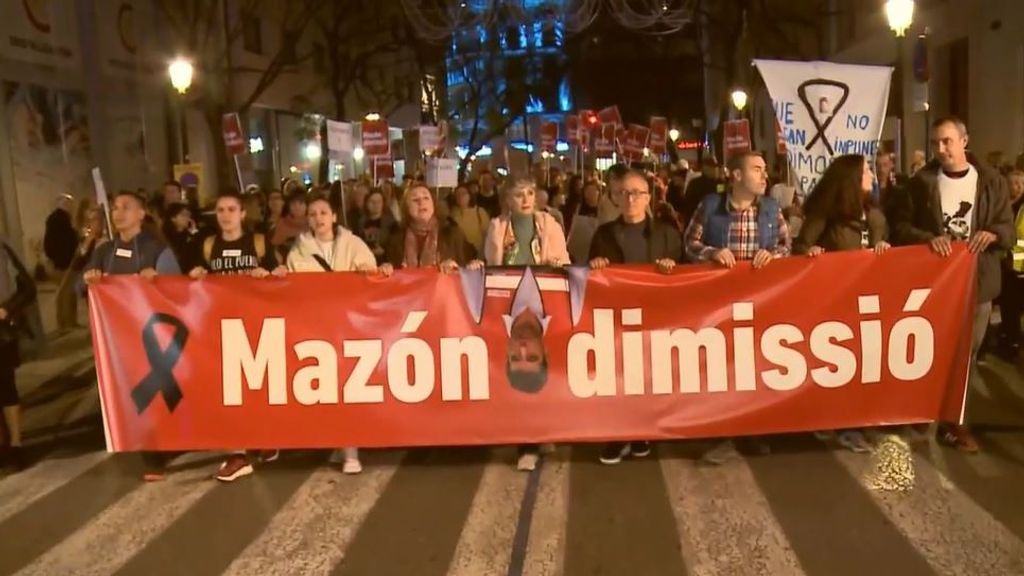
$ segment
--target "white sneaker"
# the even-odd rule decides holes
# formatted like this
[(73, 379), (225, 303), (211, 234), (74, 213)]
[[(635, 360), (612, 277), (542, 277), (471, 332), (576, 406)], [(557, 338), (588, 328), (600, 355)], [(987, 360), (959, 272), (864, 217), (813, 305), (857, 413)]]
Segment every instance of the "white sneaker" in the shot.
[(362, 468), (361, 463), (358, 459), (352, 458), (346, 458), (344, 462), (342, 469), (342, 473), (352, 475), (358, 474), (362, 472)]
[(535, 470), (539, 459), (538, 453), (530, 451), (532, 452), (525, 452), (519, 456), (517, 464), (517, 470), (522, 471), (531, 471)]

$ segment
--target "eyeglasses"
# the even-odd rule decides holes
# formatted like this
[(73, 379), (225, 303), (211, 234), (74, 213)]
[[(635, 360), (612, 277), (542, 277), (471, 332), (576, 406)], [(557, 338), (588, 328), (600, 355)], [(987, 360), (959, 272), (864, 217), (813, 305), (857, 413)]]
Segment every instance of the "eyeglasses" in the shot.
[(638, 199), (642, 197), (651, 194), (646, 190), (623, 190), (621, 195), (625, 198), (630, 199)]

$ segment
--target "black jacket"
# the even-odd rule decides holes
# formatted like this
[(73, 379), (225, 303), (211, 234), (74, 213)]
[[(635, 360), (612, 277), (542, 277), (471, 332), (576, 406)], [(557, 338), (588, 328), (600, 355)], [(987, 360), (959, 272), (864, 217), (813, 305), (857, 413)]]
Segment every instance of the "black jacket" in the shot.
[[(972, 233), (983, 229), (996, 235), (997, 239), (986, 251), (978, 256), (978, 282), (977, 303), (991, 302), (999, 293), (1001, 288), (1000, 262), (1006, 251), (1012, 249), (1016, 241), (1013, 217), (1011, 213), (1008, 187), (1006, 179), (993, 169), (977, 164), (973, 164), (978, 173), (978, 189), (972, 215)], [(925, 244), (944, 233), (942, 209), (938, 186), (939, 163), (933, 162), (920, 170), (907, 184), (902, 194), (896, 196), (890, 224), (891, 236), (895, 245)]]
[[(660, 259), (668, 258), (679, 263), (682, 259), (682, 242), (679, 230), (649, 217), (645, 220), (645, 228), (644, 235), (648, 242), (648, 250), (649, 262), (653, 264)], [(588, 259), (606, 258), (612, 263), (623, 263), (624, 257), (622, 246), (622, 228), (624, 222), (621, 216), (617, 219), (604, 224), (598, 227), (592, 239)]]
[(58, 270), (67, 270), (73, 259), (78, 243), (78, 236), (72, 224), (70, 213), (57, 207), (48, 217), (45, 224), (44, 245), (44, 253)]

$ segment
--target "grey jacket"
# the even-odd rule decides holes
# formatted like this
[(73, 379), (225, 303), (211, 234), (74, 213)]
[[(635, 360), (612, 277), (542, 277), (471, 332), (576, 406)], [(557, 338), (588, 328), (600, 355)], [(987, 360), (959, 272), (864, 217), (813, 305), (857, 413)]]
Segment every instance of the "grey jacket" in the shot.
[[(978, 188), (972, 216), (972, 231), (985, 230), (996, 235), (997, 239), (986, 251), (978, 256), (978, 272), (977, 303), (991, 302), (1001, 290), (1000, 261), (1017, 240), (1011, 212), (1007, 181), (999, 173), (987, 167), (973, 164), (978, 173)], [(921, 169), (908, 183), (903, 192), (894, 199), (891, 228), (894, 245), (925, 244), (944, 233), (942, 210), (938, 187), (939, 164), (934, 162)]]

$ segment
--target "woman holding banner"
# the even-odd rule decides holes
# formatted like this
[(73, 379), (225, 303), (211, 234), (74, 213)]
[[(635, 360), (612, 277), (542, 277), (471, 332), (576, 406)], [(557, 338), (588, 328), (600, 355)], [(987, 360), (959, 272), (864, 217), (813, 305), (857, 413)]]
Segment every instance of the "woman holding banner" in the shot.
[[(874, 250), (876, 254), (882, 254), (891, 247), (886, 240), (887, 228), (885, 217), (873, 198), (874, 177), (870, 165), (863, 156), (852, 154), (835, 158), (809, 196), (804, 207), (805, 218), (799, 235), (794, 244), (794, 253), (815, 257), (826, 252), (866, 249)], [(871, 448), (861, 430), (852, 429), (840, 431), (837, 438), (840, 445), (856, 453), (866, 453)]]
[[(536, 208), (536, 184), (531, 180), (517, 180), (503, 190), (502, 199), (505, 208), (502, 215), (492, 220), (489, 226), (484, 244), (486, 264), (490, 266), (564, 266), (570, 263), (563, 230), (552, 215)], [(523, 471), (532, 471), (536, 467), (540, 453), (538, 445), (520, 445), (516, 469)]]
[(437, 215), (434, 197), (426, 186), (419, 184), (410, 187), (404, 194), (401, 204), (402, 212), (401, 225), (394, 227), (386, 245), (386, 264), (390, 269), (399, 268), (439, 267), (442, 272), (449, 272), (468, 264), (476, 257), (476, 250), (468, 243), (462, 230), (452, 220), (443, 220)]
[[(287, 271), (279, 262), (265, 235), (246, 230), (247, 214), (244, 197), (231, 190), (219, 196), (215, 204), (218, 233), (205, 238), (196, 257), (197, 263), (189, 271), (189, 276), (196, 281), (209, 275), (247, 275), (257, 278), (265, 278), (269, 276), (284, 277)], [(215, 479), (222, 482), (230, 482), (253, 473), (255, 463), (270, 463), (280, 456), (277, 450), (246, 451), (239, 450), (231, 453), (214, 474)]]
[[(309, 198), (307, 215), (308, 223), (308, 231), (300, 233), (287, 257), (287, 272), (340, 272), (345, 271), (374, 272), (378, 270), (374, 254), (364, 241), (347, 229), (338, 225), (338, 216), (327, 195), (315, 195)], [(333, 452), (330, 463), (341, 463), (344, 474), (357, 474), (363, 471), (356, 447), (347, 447)], [(390, 270), (382, 268), (384, 275), (390, 275)]]

